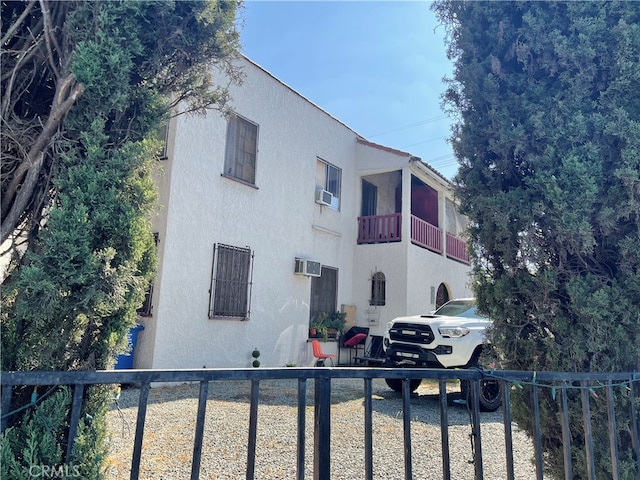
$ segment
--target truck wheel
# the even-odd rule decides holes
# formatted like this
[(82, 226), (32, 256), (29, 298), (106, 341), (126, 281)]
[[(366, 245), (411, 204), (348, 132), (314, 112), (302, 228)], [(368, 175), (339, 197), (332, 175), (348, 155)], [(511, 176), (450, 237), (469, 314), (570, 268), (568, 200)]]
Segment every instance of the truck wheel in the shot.
[[(502, 400), (501, 384), (496, 380), (480, 380), (479, 397), (479, 402), (481, 411), (492, 412), (496, 410), (501, 406)], [(467, 401), (467, 405), (471, 405), (471, 386), (469, 380), (461, 380), (461, 389), (463, 396)]]
[[(389, 387), (394, 391), (400, 393), (402, 392), (402, 379), (388, 379), (388, 377), (385, 381)], [(422, 381), (421, 379), (410, 379), (410, 391), (415, 392), (420, 385)]]

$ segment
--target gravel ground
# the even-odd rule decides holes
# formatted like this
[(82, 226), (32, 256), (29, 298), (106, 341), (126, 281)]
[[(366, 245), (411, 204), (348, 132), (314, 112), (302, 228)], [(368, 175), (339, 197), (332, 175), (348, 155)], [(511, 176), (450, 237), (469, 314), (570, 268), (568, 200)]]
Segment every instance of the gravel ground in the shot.
[[(185, 385), (155, 388), (150, 391), (139, 478), (168, 480), (190, 478), (199, 386)], [(250, 382), (210, 382), (200, 474), (200, 479), (233, 480), (245, 478), (247, 451)], [(260, 384), (255, 479), (295, 479), (296, 469), (297, 380), (263, 380)], [(364, 427), (363, 382), (359, 379), (336, 379), (332, 381), (331, 434), (331, 479), (353, 480), (364, 478)], [(402, 411), (402, 396), (389, 390), (383, 380), (373, 379), (373, 449), (374, 479), (404, 479)], [(412, 458), (414, 480), (442, 479), (440, 427), (437, 384), (424, 382), (412, 398), (411, 407)], [(111, 450), (107, 463), (107, 479), (128, 479), (134, 439), (139, 388), (123, 389), (118, 405), (114, 405), (108, 415)], [(449, 399), (449, 439), (452, 478), (458, 480), (474, 480), (474, 465), (469, 435), (471, 430), (469, 413), (466, 406), (455, 401), (457, 386), (453, 386)], [(502, 410), (481, 414), (481, 432), (484, 476), (485, 480), (502, 480), (506, 478), (504, 437)], [(533, 447), (527, 436), (514, 425), (513, 447), (516, 479), (534, 479)], [(305, 478), (313, 479), (313, 381), (308, 381), (307, 389)]]

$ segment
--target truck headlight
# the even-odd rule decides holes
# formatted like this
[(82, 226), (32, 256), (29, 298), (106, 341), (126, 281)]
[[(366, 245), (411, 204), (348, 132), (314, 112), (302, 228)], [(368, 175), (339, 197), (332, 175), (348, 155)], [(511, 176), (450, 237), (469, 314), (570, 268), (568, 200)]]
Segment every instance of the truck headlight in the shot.
[(439, 327), (439, 332), (442, 337), (449, 338), (459, 338), (464, 336), (470, 333), (470, 329), (466, 328), (458, 327)]

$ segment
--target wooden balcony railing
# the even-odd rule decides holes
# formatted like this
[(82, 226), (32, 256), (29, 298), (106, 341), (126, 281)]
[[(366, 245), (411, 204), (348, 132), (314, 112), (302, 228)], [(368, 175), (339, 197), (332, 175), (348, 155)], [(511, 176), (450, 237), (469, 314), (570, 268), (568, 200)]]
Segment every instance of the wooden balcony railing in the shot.
[[(446, 232), (446, 251), (443, 247), (442, 229), (429, 223), (424, 220), (412, 215), (411, 220), (411, 243), (440, 254), (445, 253), (448, 258), (467, 264), (470, 263), (466, 243), (463, 239)], [(366, 244), (396, 242), (401, 241), (401, 213), (394, 214), (358, 217), (358, 244)]]
[(394, 214), (358, 217), (358, 244), (369, 243), (381, 243), (396, 242), (401, 240), (401, 213), (394, 213)]
[(439, 228), (413, 215), (411, 217), (411, 241), (415, 244), (438, 253), (442, 253), (442, 230)]
[(447, 257), (461, 262), (467, 264), (471, 263), (470, 262), (469, 254), (468, 254), (466, 242), (462, 239), (454, 235), (447, 232), (446, 235), (446, 251)]

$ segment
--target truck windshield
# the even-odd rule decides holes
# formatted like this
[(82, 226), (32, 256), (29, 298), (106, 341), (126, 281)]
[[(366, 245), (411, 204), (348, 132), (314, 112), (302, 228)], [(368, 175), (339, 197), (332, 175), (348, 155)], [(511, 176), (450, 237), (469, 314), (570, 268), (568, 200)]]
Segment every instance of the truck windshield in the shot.
[(434, 313), (435, 315), (450, 316), (459, 317), (478, 318), (479, 316), (476, 311), (476, 307), (474, 302), (469, 301), (450, 301), (438, 309)]

